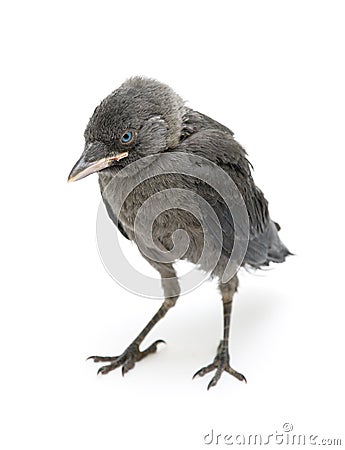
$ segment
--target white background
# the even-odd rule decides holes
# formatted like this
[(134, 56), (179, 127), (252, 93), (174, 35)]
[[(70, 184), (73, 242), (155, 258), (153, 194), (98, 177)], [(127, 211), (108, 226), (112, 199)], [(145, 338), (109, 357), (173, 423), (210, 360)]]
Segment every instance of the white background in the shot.
[[(1, 274), (1, 449), (59, 449), (206, 448), (202, 438), (212, 429), (224, 434), (281, 432), (285, 421), (294, 425), (294, 432), (344, 439), (344, 254), (343, 185), (345, 132), (344, 7), (343, 1), (272, 1), (76, 2), (13, 1), (2, 6), (1, 17)], [(211, 376), (191, 381), (193, 372), (212, 361), (222, 330), (221, 303), (215, 283), (208, 283), (182, 299), (145, 340), (145, 344), (162, 337), (168, 344), (140, 363), (122, 379), (120, 371), (96, 378), (96, 365), (84, 360), (90, 354), (120, 354), (158, 308), (158, 301), (137, 297), (120, 288), (107, 274), (97, 254), (95, 238), (96, 214), (100, 199), (96, 175), (69, 186), (65, 178), (82, 151), (84, 127), (98, 102), (131, 75), (148, 75), (171, 85), (192, 107), (231, 127), (255, 166), (254, 178), (270, 201), (271, 216), (282, 225), (281, 237), (296, 256), (266, 272), (240, 275), (240, 288), (235, 302), (231, 333), (232, 366), (247, 376), (247, 385), (225, 374), (214, 389), (205, 390)]]

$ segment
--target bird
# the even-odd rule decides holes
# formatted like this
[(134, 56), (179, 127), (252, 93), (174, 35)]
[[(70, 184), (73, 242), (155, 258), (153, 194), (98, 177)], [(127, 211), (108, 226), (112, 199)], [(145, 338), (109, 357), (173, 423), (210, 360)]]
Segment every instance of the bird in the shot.
[[(123, 375), (133, 368), (138, 361), (157, 351), (158, 345), (166, 342), (159, 338), (145, 349), (140, 348), (145, 337), (176, 303), (181, 293), (181, 289), (175, 266), (178, 260), (190, 261), (198, 269), (217, 279), (223, 307), (223, 334), (213, 361), (196, 372), (193, 378), (214, 372), (207, 389), (216, 385), (224, 372), (246, 383), (245, 376), (230, 366), (229, 338), (233, 299), (238, 287), (238, 270), (245, 268), (261, 269), (272, 263), (282, 263), (291, 254), (278, 235), (280, 226), (270, 218), (267, 199), (253, 180), (251, 164), (244, 149), (238, 142), (230, 129), (213, 119), (187, 106), (185, 101), (169, 86), (153, 78), (135, 76), (126, 80), (97, 106), (84, 131), (85, 145), (83, 153), (70, 172), (68, 182), (74, 182), (94, 173), (98, 173), (101, 195), (109, 217), (124, 237), (135, 243), (144, 259), (159, 272), (164, 295), (162, 304), (154, 316), (123, 352), (116, 356), (92, 356), (88, 358), (97, 363), (104, 363), (97, 372), (104, 375), (120, 367)], [(235, 257), (235, 268), (223, 276), (237, 244), (241, 258)], [(181, 243), (189, 243), (177, 254), (173, 252)], [(245, 211), (238, 219), (234, 210)], [(152, 198), (151, 207), (141, 208)], [(185, 235), (175, 235), (176, 229)], [(141, 220), (135, 221), (141, 212)]]

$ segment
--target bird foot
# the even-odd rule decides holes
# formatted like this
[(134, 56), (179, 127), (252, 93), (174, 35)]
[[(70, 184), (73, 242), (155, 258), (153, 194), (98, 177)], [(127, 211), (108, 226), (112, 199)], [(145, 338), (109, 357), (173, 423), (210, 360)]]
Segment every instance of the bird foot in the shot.
[(90, 356), (87, 360), (91, 359), (95, 362), (109, 362), (110, 364), (100, 367), (97, 374), (106, 374), (111, 371), (121, 366), (122, 366), (122, 375), (124, 376), (126, 372), (127, 372), (134, 367), (136, 362), (139, 361), (149, 354), (156, 352), (158, 343), (166, 343), (162, 340), (157, 340), (147, 348), (141, 352), (139, 349), (139, 345), (134, 341), (121, 355), (112, 357)]
[(218, 347), (217, 354), (212, 363), (202, 368), (194, 374), (193, 379), (198, 376), (203, 376), (211, 371), (216, 370), (215, 374), (208, 385), (207, 390), (216, 385), (221, 376), (224, 371), (232, 375), (236, 378), (241, 381), (247, 382), (245, 376), (231, 368), (229, 363), (230, 359), (229, 354), (227, 349), (222, 340)]

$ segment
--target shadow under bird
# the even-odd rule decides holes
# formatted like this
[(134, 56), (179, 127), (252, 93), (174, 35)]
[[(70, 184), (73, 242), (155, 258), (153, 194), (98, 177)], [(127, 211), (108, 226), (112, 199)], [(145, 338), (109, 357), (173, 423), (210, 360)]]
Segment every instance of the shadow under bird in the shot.
[[(164, 297), (162, 305), (146, 326), (121, 355), (112, 357), (92, 356), (93, 362), (106, 362), (97, 372), (104, 374), (122, 366), (122, 375), (133, 368), (136, 362), (157, 350), (158, 344), (165, 341), (158, 340), (143, 350), (139, 349), (142, 341), (158, 321), (175, 305), (180, 293), (180, 288), (174, 267), (174, 261), (155, 258), (149, 243), (154, 243), (163, 253), (173, 251), (175, 243), (172, 235), (177, 230), (183, 230), (189, 237), (188, 248), (178, 259), (188, 260), (218, 280), (223, 306), (223, 335), (213, 362), (199, 370), (194, 376), (202, 376), (210, 372), (216, 371), (207, 388), (215, 386), (224, 371), (245, 382), (244, 376), (231, 367), (228, 347), (231, 311), (233, 298), (238, 286), (236, 270), (230, 279), (224, 281), (224, 271), (231, 257), (235, 242), (235, 221), (224, 198), (204, 180), (212, 175), (212, 164), (223, 170), (233, 182), (244, 203), (248, 221), (248, 236), (242, 260), (237, 265), (258, 268), (266, 266), (271, 262), (282, 263), (290, 253), (278, 237), (279, 225), (270, 219), (267, 202), (261, 190), (255, 185), (251, 173), (251, 166), (246, 157), (246, 152), (234, 138), (231, 130), (209, 117), (186, 106), (182, 99), (168, 86), (155, 80), (141, 77), (132, 77), (101, 102), (94, 112), (85, 130), (85, 149), (69, 176), (68, 181), (79, 180), (98, 171), (101, 194), (109, 216), (124, 236), (137, 244), (142, 256), (160, 273)], [(152, 228), (142, 227), (136, 233), (135, 222), (138, 211), (147, 200), (158, 193), (168, 193), (170, 189), (180, 189), (187, 194), (178, 196), (181, 203), (170, 207), (168, 202), (162, 212), (151, 219)], [(185, 157), (183, 161), (184, 173), (177, 173), (172, 170), (173, 162), (178, 162), (181, 155)], [(214, 260), (213, 249), (219, 246), (220, 250), (217, 262), (212, 268), (208, 262)], [(217, 220), (211, 220), (205, 206), (205, 202), (210, 205)], [(210, 242), (208, 248), (204, 247), (205, 234)], [(199, 211), (202, 221), (195, 216), (194, 211)], [(200, 257), (203, 252), (207, 254), (200, 264)], [(233, 188), (230, 183), (225, 188), (232, 192)], [(150, 208), (145, 208), (145, 214), (150, 215)], [(205, 177), (193, 176), (204, 172)], [(192, 156), (201, 158), (196, 163)], [(151, 241), (144, 233), (150, 233)], [(133, 166), (136, 170), (126, 170)]]

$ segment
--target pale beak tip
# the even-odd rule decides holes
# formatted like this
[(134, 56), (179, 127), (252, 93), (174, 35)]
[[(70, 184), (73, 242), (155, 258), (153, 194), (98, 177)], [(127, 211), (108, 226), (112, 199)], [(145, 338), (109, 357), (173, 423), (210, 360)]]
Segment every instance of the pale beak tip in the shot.
[(104, 169), (109, 167), (112, 163), (128, 156), (128, 152), (119, 153), (113, 157), (104, 157), (98, 160), (94, 161), (85, 161), (84, 153), (73, 168), (67, 180), (68, 183), (72, 182), (77, 181), (93, 173), (98, 172)]

